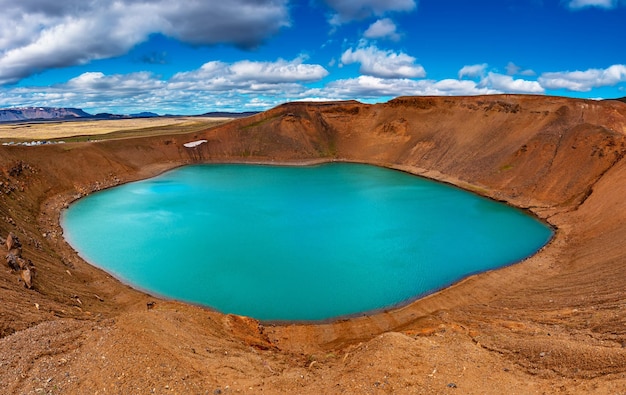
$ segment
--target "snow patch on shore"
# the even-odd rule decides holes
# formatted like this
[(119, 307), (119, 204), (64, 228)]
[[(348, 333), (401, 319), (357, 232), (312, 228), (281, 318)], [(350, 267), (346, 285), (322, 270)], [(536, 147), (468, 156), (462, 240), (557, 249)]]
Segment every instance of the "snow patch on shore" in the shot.
[(207, 140), (200, 140), (196, 141), (190, 142), (183, 144), (183, 145), (188, 148), (191, 148), (196, 147), (202, 144), (207, 142)]

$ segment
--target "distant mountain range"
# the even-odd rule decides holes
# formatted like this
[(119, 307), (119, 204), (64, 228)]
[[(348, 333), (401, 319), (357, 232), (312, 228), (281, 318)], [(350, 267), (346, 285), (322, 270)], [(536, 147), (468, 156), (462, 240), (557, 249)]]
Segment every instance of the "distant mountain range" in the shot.
[[(31, 121), (77, 120), (84, 120), (89, 119), (96, 120), (119, 119), (160, 117), (160, 115), (150, 112), (143, 112), (132, 114), (125, 114), (125, 115), (106, 113), (101, 113), (93, 115), (86, 112), (81, 109), (75, 108), (32, 107), (15, 108), (0, 109), (0, 123)], [(255, 112), (245, 112), (241, 113), (229, 112), (210, 112), (198, 116), (212, 117), (235, 118), (249, 116), (257, 113)], [(166, 115), (170, 117), (176, 115)]]
[(92, 117), (91, 115), (80, 109), (74, 108), (60, 108), (38, 107), (25, 107), (21, 108), (0, 109), (0, 122), (11, 122), (27, 120), (39, 120), (62, 119), (71, 119)]
[(140, 112), (142, 113), (131, 114), (119, 115), (121, 114), (101, 113), (96, 114), (89, 117), (89, 118), (98, 120), (115, 119), (141, 118), (146, 118), (161, 117), (158, 114), (150, 112)]

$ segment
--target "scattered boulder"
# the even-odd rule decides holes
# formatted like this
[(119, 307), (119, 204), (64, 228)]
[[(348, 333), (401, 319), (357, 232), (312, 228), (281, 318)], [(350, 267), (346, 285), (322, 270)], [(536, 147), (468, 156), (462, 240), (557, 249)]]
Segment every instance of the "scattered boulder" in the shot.
[(18, 247), (8, 250), (8, 254), (11, 254), (16, 256), (17, 257), (21, 257), (22, 253), (22, 251), (21, 247)]
[(24, 269), (30, 266), (32, 266), (32, 262), (30, 260), (23, 258), (20, 256), (18, 256), (16, 260), (19, 267), (19, 269)]
[(20, 278), (28, 289), (33, 289), (34, 266), (30, 260), (22, 257), (22, 246), (17, 236), (11, 231), (4, 242), (8, 252), (6, 255), (6, 261), (8, 266), (14, 271), (19, 273)]
[(33, 274), (31, 270), (27, 265), (25, 268), (20, 271), (20, 277), (23, 282), (28, 289), (32, 289), (33, 286), (32, 281)]
[(5, 243), (7, 248), (9, 251), (15, 248), (20, 248), (21, 244), (17, 236), (12, 232), (10, 232), (7, 238)]
[(20, 270), (20, 266), (17, 260), (18, 260), (19, 256), (11, 252), (6, 255), (6, 260), (7, 264), (13, 271), (17, 271)]

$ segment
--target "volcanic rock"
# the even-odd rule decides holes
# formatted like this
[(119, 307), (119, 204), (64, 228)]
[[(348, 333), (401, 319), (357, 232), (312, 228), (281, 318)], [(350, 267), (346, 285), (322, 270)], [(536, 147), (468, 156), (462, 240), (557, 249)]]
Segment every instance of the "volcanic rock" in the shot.
[[(321, 103), (290, 103), (201, 132), (59, 145), (0, 147), (0, 167), (6, 174), (17, 160), (35, 169), (11, 195), (0, 195), (0, 216), (12, 217), (23, 235), (47, 234), (38, 249), (33, 242), (23, 245), (24, 254), (38, 262), (35, 292), (18, 285), (13, 272), (0, 270), (0, 361), (11, 369), (0, 369), (0, 387), (7, 393), (34, 393), (51, 377), (60, 393), (151, 392), (201, 393), (220, 387), (225, 392), (312, 393), (438, 393), (453, 390), (451, 382), (465, 393), (623, 393), (626, 387), (626, 296), (624, 290), (626, 223), (626, 103), (615, 100), (597, 101), (544, 96), (499, 95), (470, 97), (405, 97), (374, 105), (351, 102)], [(533, 257), (502, 269), (474, 275), (448, 288), (406, 305), (371, 315), (318, 323), (261, 323), (178, 302), (156, 298), (133, 289), (84, 261), (63, 239), (59, 221), (62, 208), (77, 197), (119, 183), (143, 179), (186, 164), (228, 162), (310, 164), (330, 161), (362, 162), (388, 167), (439, 180), (528, 210), (555, 228), (554, 239)], [(16, 226), (0, 220), (0, 233), (6, 234)], [(193, 149), (184, 148), (186, 141), (208, 141)], [(148, 311), (145, 305), (156, 299), (159, 307)], [(81, 295), (81, 306), (68, 295)], [(71, 276), (64, 262), (73, 262)]]

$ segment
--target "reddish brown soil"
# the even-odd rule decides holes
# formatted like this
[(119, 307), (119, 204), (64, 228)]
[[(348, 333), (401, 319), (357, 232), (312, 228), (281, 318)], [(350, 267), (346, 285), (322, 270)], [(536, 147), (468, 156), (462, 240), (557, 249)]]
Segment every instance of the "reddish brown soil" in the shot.
[[(196, 134), (31, 147), (0, 147), (0, 237), (13, 232), (22, 243), (22, 256), (34, 265), (33, 289), (26, 289), (16, 272), (3, 263), (0, 272), (0, 389), (7, 394), (43, 393), (118, 394), (143, 393), (217, 394), (240, 393), (395, 393), (439, 394), (626, 393), (626, 160), (626, 103), (615, 101), (600, 102), (537, 96), (491, 96), (451, 98), (400, 98), (385, 104), (333, 103), (293, 103)], [(64, 241), (58, 215), (70, 201), (98, 189), (151, 176), (188, 163), (235, 162), (300, 163), (337, 160), (356, 161), (396, 168), (450, 183), (528, 209), (557, 229), (553, 241), (532, 258), (509, 267), (471, 277), (451, 287), (399, 309), (364, 317), (321, 324), (270, 324), (152, 297), (124, 285), (83, 261)], [(183, 143), (201, 139), (209, 141), (195, 148), (184, 148)], [(193, 262), (175, 262), (176, 266), (193, 273)]]

